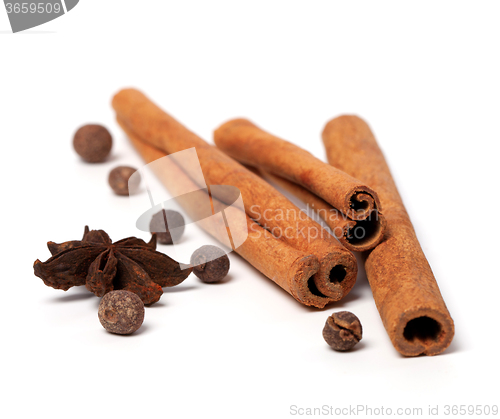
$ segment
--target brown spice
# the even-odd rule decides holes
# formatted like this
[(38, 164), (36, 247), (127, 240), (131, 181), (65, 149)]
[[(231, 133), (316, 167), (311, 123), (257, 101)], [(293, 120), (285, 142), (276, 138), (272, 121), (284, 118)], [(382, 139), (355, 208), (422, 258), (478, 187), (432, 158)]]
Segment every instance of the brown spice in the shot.
[(132, 177), (137, 171), (135, 168), (127, 166), (118, 166), (111, 171), (108, 178), (108, 182), (113, 191), (118, 195), (123, 196), (127, 196), (136, 193), (139, 187), (141, 179), (139, 173)]
[(109, 332), (117, 334), (126, 335), (133, 333), (140, 328), (144, 320), (145, 311), (143, 302), (135, 293), (123, 290), (108, 292), (101, 300), (98, 310), (98, 317), (103, 327)]
[(72, 241), (59, 244), (49, 242), (48, 247), (53, 256), (44, 263), (37, 259), (34, 264), (34, 273), (44, 281), (45, 285), (58, 289), (67, 290), (74, 286), (85, 285), (87, 289), (100, 297), (113, 290), (126, 290), (136, 293), (145, 304), (151, 304), (158, 301), (163, 292), (161, 287), (171, 287), (179, 284), (191, 273), (192, 268), (181, 269), (179, 263), (162, 253), (156, 251), (156, 238), (154, 234), (149, 244), (136, 237), (130, 237), (113, 243), (107, 234), (102, 230), (90, 230), (86, 226), (82, 241)]
[(84, 160), (91, 163), (103, 162), (109, 154), (112, 147), (112, 138), (110, 133), (104, 126), (95, 124), (89, 124), (81, 127), (75, 133), (73, 140), (73, 146), (75, 150), (82, 158)]
[(346, 311), (342, 311), (340, 312), (334, 313), (327, 319), (323, 331), (323, 336), (325, 340), (334, 350), (341, 351), (347, 351), (357, 344), (362, 338), (362, 327), (360, 321), (353, 313)]
[(219, 282), (226, 277), (230, 267), (230, 262), (228, 256), (223, 250), (216, 246), (210, 245), (204, 245), (195, 251), (191, 257), (190, 261), (193, 268), (193, 273), (205, 283), (214, 283)]
[(379, 193), (387, 223), (386, 233), (383, 240), (376, 248), (366, 254), (365, 269), (377, 307), (387, 332), (395, 348), (402, 354), (408, 356), (439, 354), (448, 347), (454, 337), (454, 324), (443, 299), (432, 271), (421, 248), (410, 220), (382, 152), (379, 147), (372, 132), (366, 122), (355, 116), (341, 116), (328, 122), (323, 132), (323, 140), (327, 152), (328, 162), (355, 177), (370, 184)]
[(168, 209), (166, 210), (162, 210), (153, 215), (149, 227), (151, 233), (156, 233), (159, 243), (164, 244), (172, 244), (179, 241), (184, 231), (185, 225), (184, 217), (179, 212)]

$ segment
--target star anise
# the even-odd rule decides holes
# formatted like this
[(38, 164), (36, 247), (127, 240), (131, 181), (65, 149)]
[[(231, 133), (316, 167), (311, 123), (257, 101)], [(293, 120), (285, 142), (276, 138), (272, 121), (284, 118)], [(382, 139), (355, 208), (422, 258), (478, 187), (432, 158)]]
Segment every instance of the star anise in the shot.
[(126, 290), (136, 293), (145, 304), (151, 304), (158, 301), (163, 293), (162, 287), (170, 287), (180, 284), (192, 271), (192, 267), (181, 269), (180, 264), (163, 253), (156, 251), (156, 237), (154, 233), (149, 244), (139, 238), (131, 237), (113, 243), (107, 234), (102, 230), (90, 230), (86, 225), (82, 241), (70, 241), (59, 244), (48, 242), (48, 248), (53, 256), (44, 263), (39, 260), (35, 261), (34, 268), (35, 275), (41, 278), (47, 286), (57, 289), (67, 290), (74, 286), (85, 285), (88, 290), (100, 297), (113, 290)]

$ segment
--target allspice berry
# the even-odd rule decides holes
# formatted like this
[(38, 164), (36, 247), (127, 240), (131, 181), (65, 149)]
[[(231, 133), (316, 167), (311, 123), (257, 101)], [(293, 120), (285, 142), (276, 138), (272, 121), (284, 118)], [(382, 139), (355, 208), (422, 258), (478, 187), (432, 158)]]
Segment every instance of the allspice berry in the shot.
[(202, 281), (206, 283), (214, 283), (219, 282), (229, 273), (230, 263), (228, 256), (223, 250), (216, 246), (210, 245), (204, 245), (195, 251), (191, 257), (190, 261), (193, 268), (193, 273)]
[(108, 178), (108, 182), (115, 194), (123, 196), (127, 196), (133, 194), (138, 190), (141, 179), (140, 175), (138, 173), (132, 177), (133, 174), (137, 172), (137, 169), (127, 166), (118, 166), (111, 171)]
[(362, 338), (362, 327), (360, 321), (353, 313), (346, 311), (340, 311), (342, 312), (333, 313), (327, 320), (323, 332), (323, 336), (325, 340), (334, 350), (341, 351), (347, 351), (357, 344)]
[(84, 161), (92, 163), (103, 162), (110, 153), (112, 146), (112, 137), (108, 130), (103, 126), (95, 124), (88, 124), (79, 128), (75, 134), (73, 140), (73, 146), (75, 150), (82, 158)]
[(124, 290), (117, 290), (106, 293), (99, 304), (98, 313), (99, 319), (102, 325), (108, 332), (124, 335), (131, 334), (140, 328), (143, 322), (145, 312), (144, 305), (140, 297), (136, 294), (132, 292)]
[(183, 216), (179, 212), (169, 209), (165, 210), (162, 210), (155, 214), (153, 216), (150, 223), (150, 233), (156, 233), (158, 242), (162, 244), (171, 244), (178, 241), (184, 232), (185, 226), (185, 221)]

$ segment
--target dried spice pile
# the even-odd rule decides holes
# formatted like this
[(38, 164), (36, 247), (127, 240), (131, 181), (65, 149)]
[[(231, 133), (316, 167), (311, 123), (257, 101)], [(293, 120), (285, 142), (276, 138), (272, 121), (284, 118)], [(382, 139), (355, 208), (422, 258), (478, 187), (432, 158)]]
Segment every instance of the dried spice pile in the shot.
[[(240, 119), (228, 122), (215, 131), (214, 140), (218, 148), (207, 143), (163, 111), (136, 89), (124, 89), (115, 96), (112, 103), (118, 122), (147, 163), (195, 147), (200, 167), (209, 184), (236, 187), (245, 203), (243, 210), (232, 207), (234, 198), (210, 195), (212, 210), (220, 203), (234, 218), (231, 224), (199, 223), (201, 227), (220, 241), (228, 236), (242, 238), (233, 249), (301, 303), (320, 308), (331, 302), (341, 300), (353, 287), (357, 274), (357, 262), (351, 251), (365, 251), (367, 276), (382, 320), (395, 348), (404, 356), (435, 355), (448, 348), (454, 334), (454, 324), (439, 291), (436, 281), (421, 249), (409, 218), (384, 158), (368, 125), (358, 117), (344, 116), (331, 120), (324, 129), (323, 139), (330, 164), (321, 162), (307, 151), (262, 130), (248, 120)], [(193, 271), (203, 283), (216, 283), (224, 279), (229, 271), (229, 259), (223, 250), (213, 246), (203, 246), (193, 253), (190, 265), (183, 266), (166, 255), (156, 251), (156, 239), (165, 244), (174, 244), (183, 233), (185, 221), (180, 213), (167, 209), (155, 214), (150, 223), (152, 238), (149, 244), (133, 236), (114, 243), (103, 230), (85, 230), (82, 240), (47, 244), (53, 256), (45, 262), (35, 261), (34, 272), (50, 287), (66, 290), (73, 286), (83, 285), (97, 296), (103, 297), (98, 317), (106, 330), (121, 334), (132, 333), (142, 325), (144, 304), (156, 303), (163, 293), (162, 288), (179, 284)], [(354, 314), (346, 311), (335, 313), (327, 319), (323, 332), (324, 339), (334, 350), (347, 351), (362, 339), (362, 324)], [(87, 125), (76, 132), (73, 143), (76, 152), (87, 162), (103, 162), (111, 150), (112, 137), (103, 126)], [(309, 217), (295, 217), (302, 211), (262, 178), (269, 178), (317, 209), (344, 215), (342, 219), (324, 218), (332, 231), (340, 229), (339, 241)], [(156, 173), (173, 196), (183, 195), (185, 191), (200, 189), (184, 168), (173, 163), (167, 173)], [(119, 166), (110, 173), (108, 181), (115, 194), (124, 196), (134, 193), (141, 179), (133, 167)], [(206, 215), (200, 216), (200, 202), (192, 199), (184, 202), (184, 209), (192, 218), (206, 220)], [(239, 163), (254, 166), (251, 171)], [(275, 217), (265, 217), (269, 210)]]

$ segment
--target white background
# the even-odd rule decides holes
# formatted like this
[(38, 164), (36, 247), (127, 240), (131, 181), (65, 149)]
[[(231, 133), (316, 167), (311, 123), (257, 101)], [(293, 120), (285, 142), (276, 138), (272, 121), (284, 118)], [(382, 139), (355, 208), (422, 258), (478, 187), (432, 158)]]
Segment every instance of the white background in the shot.
[[(6, 14), (0, 5), (0, 138), (2, 146), (1, 319), (2, 328), (0, 413), (7, 418), (43, 417), (287, 418), (298, 408), (357, 406), (404, 408), (438, 406), (443, 417), (445, 405), (498, 404), (498, 312), (499, 308), (498, 233), (498, 170), (500, 98), (499, 7), (497, 2), (465, 2), (209, 1), (82, 1), (68, 15), (24, 33), (11, 34)], [(355, 113), (368, 120), (385, 153), (456, 326), (456, 337), (446, 353), (435, 357), (402, 358), (393, 348), (380, 320), (364, 274), (346, 300), (321, 310), (305, 308), (233, 253), (228, 282), (217, 286), (203, 285), (193, 274), (179, 287), (166, 291), (158, 304), (146, 309), (146, 319), (141, 331), (127, 338), (106, 333), (97, 320), (98, 298), (81, 288), (63, 292), (49, 288), (33, 275), (32, 263), (50, 257), (45, 242), (80, 239), (84, 225), (105, 229), (115, 241), (131, 235), (149, 238), (134, 227), (137, 216), (122, 198), (114, 196), (107, 185), (107, 173), (117, 164), (141, 165), (141, 161), (115, 123), (110, 101), (115, 91), (128, 86), (138, 87), (191, 129), (210, 142), (213, 129), (229, 118), (242, 116), (324, 158), (320, 133), (327, 120), (343, 113)], [(114, 136), (112, 159), (100, 165), (84, 165), (72, 150), (71, 137), (79, 126), (92, 121), (108, 125)], [(362, 342), (350, 353), (333, 352), (320, 335), (328, 314), (346, 308), (359, 316), (365, 329)]]

